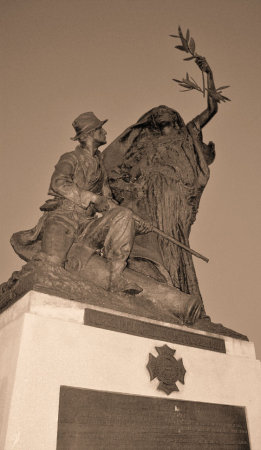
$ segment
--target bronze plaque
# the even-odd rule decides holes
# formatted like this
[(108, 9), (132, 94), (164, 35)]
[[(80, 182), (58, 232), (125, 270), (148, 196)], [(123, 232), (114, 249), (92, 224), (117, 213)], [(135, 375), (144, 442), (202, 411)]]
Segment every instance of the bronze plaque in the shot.
[(148, 322), (142, 321), (124, 316), (109, 313), (88, 308), (85, 308), (84, 324), (87, 325), (125, 333), (138, 336), (170, 342), (183, 345), (217, 352), (226, 353), (225, 343), (224, 339), (186, 331)]
[(99, 391), (62, 386), (60, 392), (59, 416), (58, 425), (57, 450), (156, 450), (160, 449), (195, 450), (250, 450), (245, 412), (243, 407), (148, 397)]

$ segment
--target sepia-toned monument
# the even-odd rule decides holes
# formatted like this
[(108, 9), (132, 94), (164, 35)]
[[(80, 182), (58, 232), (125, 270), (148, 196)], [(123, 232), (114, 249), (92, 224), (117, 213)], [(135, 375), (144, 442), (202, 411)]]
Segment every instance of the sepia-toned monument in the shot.
[[(187, 75), (183, 80), (176, 80), (184, 89), (201, 91), (206, 98), (207, 108), (186, 124), (179, 113), (170, 107), (162, 105), (152, 108), (131, 125), (105, 149), (107, 120), (92, 112), (83, 112), (73, 121), (75, 149), (61, 156), (51, 177), (47, 200), (40, 208), (39, 222), (32, 228), (12, 234), (11, 243), (15, 251), (25, 262), (20, 271), (15, 272), (0, 287), (1, 376), (5, 415), (3, 441), (4, 449), (34, 450), (69, 449), (209, 449), (257, 449), (260, 413), (255, 392), (248, 389), (244, 380), (261, 391), (258, 375), (260, 368), (255, 358), (254, 347), (245, 336), (212, 321), (204, 305), (193, 262), (193, 256), (208, 261), (206, 257), (190, 247), (189, 239), (191, 228), (196, 219), (201, 197), (210, 175), (209, 167), (215, 159), (215, 144), (203, 142), (202, 130), (218, 111), (218, 103), (230, 100), (221, 93), (226, 86), (216, 89), (212, 71), (205, 58), (196, 53), (194, 39), (179, 29), (180, 50), (189, 54), (188, 60), (194, 60), (202, 73), (203, 88)], [(18, 447), (12, 447), (15, 435)], [(45, 382), (39, 383), (40, 373)]]

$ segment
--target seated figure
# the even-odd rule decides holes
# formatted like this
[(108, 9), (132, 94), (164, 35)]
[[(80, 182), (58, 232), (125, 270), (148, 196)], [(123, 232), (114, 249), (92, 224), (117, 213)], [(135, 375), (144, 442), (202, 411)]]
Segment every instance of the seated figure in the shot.
[(11, 242), (16, 252), (27, 261), (34, 259), (41, 260), (64, 267), (68, 253), (73, 244), (84, 234), (84, 243), (92, 249), (102, 249), (103, 253), (110, 265), (110, 276), (109, 289), (113, 292), (124, 292), (134, 294), (143, 291), (137, 284), (128, 282), (122, 275), (128, 257), (132, 248), (136, 231), (142, 233), (149, 232), (149, 226), (141, 220), (140, 223), (135, 222), (132, 211), (119, 205), (112, 197), (106, 174), (98, 148), (106, 142), (106, 132), (103, 126), (107, 120), (100, 121), (92, 112), (87, 112), (78, 116), (73, 123), (76, 134), (71, 140), (80, 142), (74, 151), (63, 154), (55, 167), (50, 183), (49, 194), (54, 197), (48, 201), (40, 208), (44, 213), (37, 225), (34, 229), (16, 233), (11, 237)]

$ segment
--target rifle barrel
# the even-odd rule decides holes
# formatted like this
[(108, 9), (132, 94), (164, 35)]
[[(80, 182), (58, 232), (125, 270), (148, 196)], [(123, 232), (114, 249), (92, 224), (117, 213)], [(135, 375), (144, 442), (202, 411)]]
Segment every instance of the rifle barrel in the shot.
[[(205, 262), (209, 262), (209, 259), (203, 255), (199, 253), (182, 243), (171, 236), (170, 236), (159, 229), (153, 226), (152, 229), (152, 231), (164, 238), (168, 240), (178, 246), (182, 248), (191, 254), (205, 261)], [(138, 222), (139, 222), (141, 218), (136, 215), (134, 215), (134, 220)]]

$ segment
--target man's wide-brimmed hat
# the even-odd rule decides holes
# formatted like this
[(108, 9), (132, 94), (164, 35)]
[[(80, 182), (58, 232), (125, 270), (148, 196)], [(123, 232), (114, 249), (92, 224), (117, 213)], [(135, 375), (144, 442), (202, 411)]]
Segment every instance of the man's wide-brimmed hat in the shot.
[(108, 119), (101, 121), (97, 118), (93, 112), (86, 112), (81, 114), (73, 121), (72, 126), (74, 127), (76, 134), (75, 136), (71, 138), (74, 141), (78, 140), (80, 136), (83, 132), (89, 132), (94, 130), (103, 126), (103, 124), (107, 122)]

